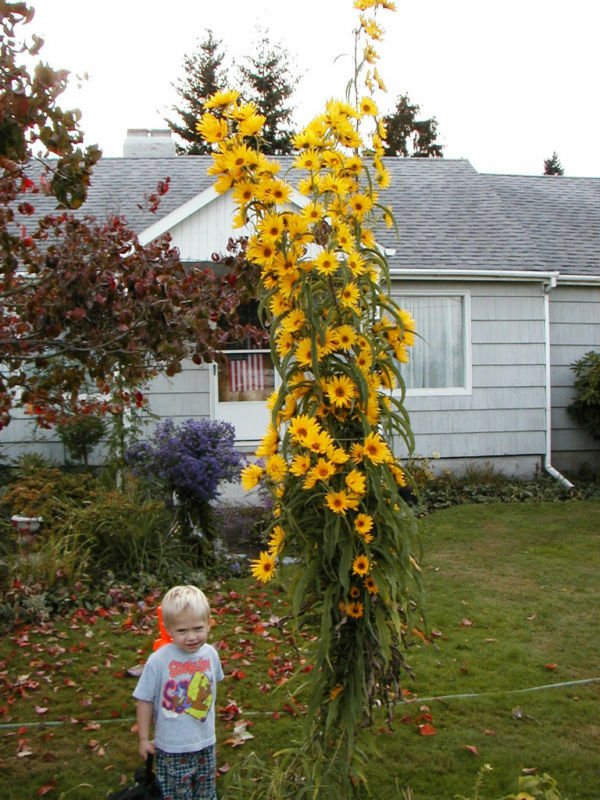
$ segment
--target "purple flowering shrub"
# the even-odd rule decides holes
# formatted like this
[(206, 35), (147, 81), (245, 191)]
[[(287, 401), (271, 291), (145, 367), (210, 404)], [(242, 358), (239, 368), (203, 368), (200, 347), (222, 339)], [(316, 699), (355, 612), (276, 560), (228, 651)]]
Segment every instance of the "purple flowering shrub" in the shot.
[(211, 420), (187, 420), (177, 425), (169, 418), (158, 425), (149, 440), (135, 443), (126, 450), (125, 459), (134, 474), (145, 481), (152, 487), (160, 489), (168, 499), (172, 496), (176, 497), (176, 507), (184, 535), (201, 531), (209, 539), (214, 537), (214, 513), (209, 503), (220, 495), (220, 483), (239, 480), (242, 458), (235, 448), (235, 428), (229, 423)]
[(125, 455), (126, 462), (137, 476), (148, 479), (152, 483), (162, 484), (168, 492), (175, 492), (180, 502), (208, 502), (218, 497), (220, 482), (238, 480), (242, 461), (240, 454), (235, 449), (235, 428), (229, 423), (211, 420), (187, 420), (176, 426), (172, 419), (166, 419), (157, 426), (150, 440), (136, 443), (128, 448)]

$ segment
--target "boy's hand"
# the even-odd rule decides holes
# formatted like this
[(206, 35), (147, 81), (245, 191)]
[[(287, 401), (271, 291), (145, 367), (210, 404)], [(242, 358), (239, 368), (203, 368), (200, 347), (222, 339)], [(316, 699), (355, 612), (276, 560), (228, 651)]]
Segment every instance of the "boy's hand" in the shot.
[(147, 739), (139, 739), (139, 745), (138, 750), (139, 754), (143, 760), (146, 760), (147, 756), (151, 754), (154, 755), (155, 753), (155, 746), (153, 742)]

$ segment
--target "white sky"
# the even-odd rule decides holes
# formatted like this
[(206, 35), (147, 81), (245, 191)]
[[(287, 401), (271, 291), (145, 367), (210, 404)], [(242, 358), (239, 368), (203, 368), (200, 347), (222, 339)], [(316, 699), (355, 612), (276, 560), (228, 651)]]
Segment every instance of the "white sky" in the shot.
[[(544, 160), (556, 150), (567, 175), (600, 176), (600, 45), (600, 2), (593, 0), (396, 0), (397, 12), (379, 12), (378, 17), (385, 30), (379, 67), (389, 92), (377, 101), (385, 112), (391, 109), (397, 95), (406, 92), (424, 116), (436, 116), (445, 158), (467, 158), (480, 173), (542, 174)], [(258, 28), (266, 29), (272, 44), (281, 43), (291, 56), (302, 79), (294, 96), (298, 127), (320, 112), (327, 97), (343, 98), (353, 63), (349, 56), (357, 14), (349, 0), (177, 0), (30, 0), (37, 14), (25, 31), (43, 36), (46, 42), (40, 56), (53, 67), (72, 71), (71, 87), (60, 100), (63, 107), (80, 107), (87, 143), (97, 142), (107, 156), (121, 156), (127, 127), (166, 128), (165, 117), (178, 119), (171, 106), (181, 104), (172, 85), (182, 76), (184, 54), (192, 53), (210, 27), (227, 55), (239, 58), (250, 53)], [(90, 75), (79, 89), (75, 75)]]

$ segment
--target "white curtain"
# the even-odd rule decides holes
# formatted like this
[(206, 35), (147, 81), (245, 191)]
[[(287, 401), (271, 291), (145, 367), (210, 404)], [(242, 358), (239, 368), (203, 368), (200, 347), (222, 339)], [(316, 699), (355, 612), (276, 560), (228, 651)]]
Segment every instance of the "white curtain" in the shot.
[(461, 388), (465, 386), (465, 351), (464, 298), (459, 295), (433, 295), (427, 296), (408, 295), (396, 298), (399, 305), (411, 313), (415, 320), (417, 334), (413, 348), (409, 348), (410, 360), (408, 364), (401, 364), (401, 369), (407, 388), (424, 389)]

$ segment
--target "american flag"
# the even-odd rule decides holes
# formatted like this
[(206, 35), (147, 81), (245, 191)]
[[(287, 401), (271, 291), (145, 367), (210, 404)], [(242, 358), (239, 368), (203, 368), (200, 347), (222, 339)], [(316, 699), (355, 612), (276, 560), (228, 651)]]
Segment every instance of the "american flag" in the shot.
[(258, 352), (248, 352), (244, 353), (228, 353), (229, 387), (231, 392), (258, 391), (264, 391), (265, 387), (265, 354)]

